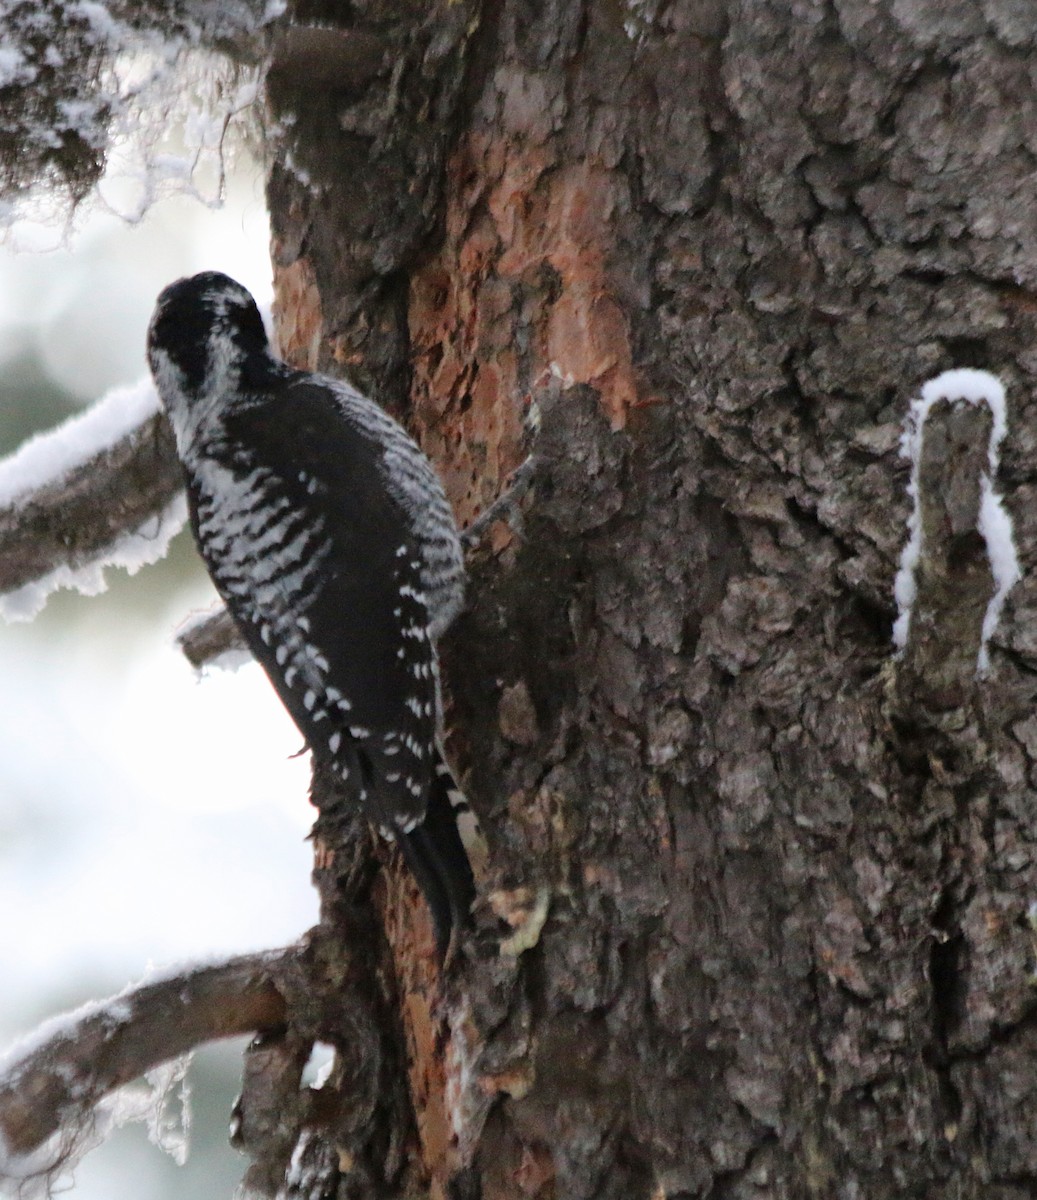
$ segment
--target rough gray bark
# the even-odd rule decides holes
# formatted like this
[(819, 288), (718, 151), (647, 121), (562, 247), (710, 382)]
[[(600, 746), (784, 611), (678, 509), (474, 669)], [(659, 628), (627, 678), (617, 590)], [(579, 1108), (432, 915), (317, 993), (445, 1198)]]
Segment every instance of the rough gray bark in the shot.
[[(382, 1041), (409, 1040), (415, 1125), (410, 1166), (360, 1187), (340, 1164), (303, 1192), (554, 1197), (1025, 1196), (1037, 1185), (1033, 963), (1034, 846), (1033, 585), (1025, 579), (1009, 600), (987, 680), (973, 677), (975, 620), (932, 627), (916, 661), (949, 662), (950, 690), (891, 660), (892, 583), (909, 509), (897, 443), (907, 403), (923, 379), (952, 364), (988, 367), (1006, 380), (1012, 409), (1002, 479), (1025, 565), (1033, 546), (1030, 410), (1037, 230), (1030, 202), (1033, 24), (1010, 3), (537, 4), (353, 5), (349, 21), (391, 46), (381, 74), (331, 94), (282, 77), (272, 89), (275, 115), (294, 114), (278, 148), (270, 185), (278, 281), (296, 360), (346, 368), (408, 419), (437, 459), (461, 516), (485, 506), (518, 460), (526, 398), (544, 411), (524, 538), (502, 535), (477, 563), (470, 607), (445, 647), (456, 754), (492, 845), (477, 936), (444, 997), (420, 967), (421, 944), (408, 942), (391, 866), (375, 894), (395, 948), (381, 950), (404, 1029), (384, 1028)], [(991, 587), (975, 554), (970, 604)], [(336, 897), (336, 873), (317, 871), (327, 905)]]

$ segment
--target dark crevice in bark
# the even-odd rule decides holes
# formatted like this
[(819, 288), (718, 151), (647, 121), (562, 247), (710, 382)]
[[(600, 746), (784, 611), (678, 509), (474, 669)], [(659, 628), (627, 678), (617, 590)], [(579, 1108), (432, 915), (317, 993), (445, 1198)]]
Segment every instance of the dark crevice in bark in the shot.
[[(767, 1157), (768, 1151), (778, 1146), (779, 1142), (778, 1135), (772, 1131), (764, 1131), (751, 1148), (744, 1163), (736, 1168), (716, 1173), (709, 1191), (705, 1195), (705, 1200), (737, 1200), (746, 1194), (745, 1188), (747, 1184), (751, 1187), (768, 1178), (766, 1166), (762, 1166), (761, 1160)], [(675, 1197), (668, 1196), (666, 1200), (695, 1200), (690, 1193), (682, 1193)]]
[(1001, 366), (1001, 355), (992, 349), (987, 339), (961, 336), (944, 339), (943, 343), (948, 359), (960, 367), (967, 367), (997, 372)]
[(944, 1108), (946, 1124), (953, 1125), (960, 1119), (963, 1107), (961, 1098), (952, 1076), (949, 1048), (960, 1023), (964, 992), (962, 965), (965, 948), (964, 938), (956, 923), (956, 906), (951, 890), (946, 887), (934, 912), (928, 971), (932, 1017), (932, 1040), (928, 1054), (929, 1064), (936, 1074), (940, 1098)]

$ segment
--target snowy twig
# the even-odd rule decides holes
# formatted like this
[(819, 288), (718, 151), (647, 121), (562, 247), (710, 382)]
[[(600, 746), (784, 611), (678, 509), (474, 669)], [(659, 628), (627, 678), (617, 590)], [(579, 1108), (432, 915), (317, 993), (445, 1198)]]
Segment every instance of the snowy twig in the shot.
[(1006, 430), (1005, 390), (995, 377), (981, 370), (950, 370), (928, 382), (912, 406), (902, 448), (913, 462), (909, 493), (915, 503), (895, 588), (899, 612), (893, 639), (903, 650), (907, 673), (938, 708), (958, 705), (974, 674), (988, 667), (988, 642), (996, 626), (1006, 595), (1020, 576), (1010, 519), (993, 487), (1000, 444)]
[(286, 1004), (276, 980), (297, 961), (298, 949), (238, 957), (219, 964), (188, 970), (126, 991), (107, 1001), (89, 1005), (69, 1016), (49, 1022), (0, 1061), (0, 1184), (54, 1169), (66, 1151), (65, 1145), (56, 1148), (56, 1165), (40, 1147), (58, 1131), (67, 1136), (90, 1119), (93, 1108), (103, 1097), (154, 1068), (212, 1040), (277, 1027), (285, 1021)]
[(86, 413), (35, 439), (0, 464), (0, 613), (10, 619), (31, 619), (56, 587), (74, 587), (91, 594), (104, 589), (103, 567), (118, 564), (131, 571), (163, 556), (171, 536), (182, 526), (186, 512), (172, 435), (165, 417), (157, 413), (153, 388), (143, 385), (111, 393)]

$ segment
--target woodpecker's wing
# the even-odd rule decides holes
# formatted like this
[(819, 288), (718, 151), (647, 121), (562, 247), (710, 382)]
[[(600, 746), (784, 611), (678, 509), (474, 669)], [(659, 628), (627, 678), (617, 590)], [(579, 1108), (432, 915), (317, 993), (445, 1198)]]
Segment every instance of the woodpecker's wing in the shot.
[(236, 544), (206, 554), (205, 525), (212, 498), (196, 496), (198, 535), (216, 581), (247, 640), (315, 754), (335, 765), (376, 819), (389, 828), (405, 828), (423, 817), (432, 781), (437, 713), (435, 650), (430, 638), (413, 520), (387, 485), (383, 447), (366, 428), (345, 418), (332, 386), (299, 374), (225, 416), (229, 466), (237, 481), (238, 526), (248, 526)]

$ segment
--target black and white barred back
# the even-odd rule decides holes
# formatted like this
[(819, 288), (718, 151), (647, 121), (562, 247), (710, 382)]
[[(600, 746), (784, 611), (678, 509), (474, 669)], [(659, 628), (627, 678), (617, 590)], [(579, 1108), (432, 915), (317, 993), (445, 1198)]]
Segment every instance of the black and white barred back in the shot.
[(248, 291), (225, 275), (210, 272), (172, 283), (159, 297), (148, 335), (148, 361), (173, 428), (186, 481), (193, 532), (217, 589), (317, 759), (329, 765), (373, 821), (398, 842), (429, 904), (443, 952), (474, 898), (473, 876), (457, 828), (453, 803), (458, 794), (438, 748), (439, 684), (435, 642), (463, 605), (463, 554), (452, 512), (430, 463), (408, 434), (380, 408), (343, 382), (290, 368), (273, 357), (257, 307)]

